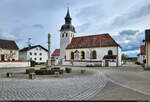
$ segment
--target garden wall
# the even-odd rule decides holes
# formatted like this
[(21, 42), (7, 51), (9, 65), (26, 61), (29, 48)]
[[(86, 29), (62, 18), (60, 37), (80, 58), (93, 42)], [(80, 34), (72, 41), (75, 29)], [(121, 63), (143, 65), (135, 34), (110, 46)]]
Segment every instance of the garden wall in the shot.
[(29, 67), (30, 65), (30, 61), (0, 61), (0, 68), (5, 68), (18, 67)]

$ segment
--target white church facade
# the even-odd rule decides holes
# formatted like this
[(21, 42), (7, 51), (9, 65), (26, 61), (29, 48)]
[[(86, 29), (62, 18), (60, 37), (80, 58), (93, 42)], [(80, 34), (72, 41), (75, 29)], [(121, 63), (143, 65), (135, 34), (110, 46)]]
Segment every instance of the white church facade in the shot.
[(61, 64), (64, 65), (83, 66), (120, 66), (121, 64), (121, 48), (120, 46), (108, 33), (104, 34), (91, 35), (85, 36), (75, 37), (75, 33), (76, 33), (74, 26), (71, 23), (72, 18), (71, 18), (69, 13), (69, 9), (68, 8), (67, 14), (65, 18), (65, 24), (63, 25), (62, 26), (60, 30), (60, 56)]

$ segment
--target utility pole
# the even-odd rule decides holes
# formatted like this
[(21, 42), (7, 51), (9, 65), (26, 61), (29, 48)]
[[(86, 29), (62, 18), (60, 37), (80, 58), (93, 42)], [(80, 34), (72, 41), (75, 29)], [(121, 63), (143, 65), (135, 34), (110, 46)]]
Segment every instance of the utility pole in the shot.
[(48, 34), (48, 56), (47, 67), (50, 67), (51, 66), (51, 62), (50, 49), (50, 45), (51, 41), (50, 43), (51, 36), (52, 35)]

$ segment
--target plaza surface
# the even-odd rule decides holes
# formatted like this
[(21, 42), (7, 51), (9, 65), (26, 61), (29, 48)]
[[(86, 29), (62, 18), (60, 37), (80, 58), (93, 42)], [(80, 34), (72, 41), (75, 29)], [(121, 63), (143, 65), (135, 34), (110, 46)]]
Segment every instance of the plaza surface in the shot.
[(129, 64), (121, 67), (110, 67), (112, 68), (106, 67), (73, 67), (73, 70), (79, 71), (82, 69), (86, 69), (87, 72), (92, 72), (92, 74), (80, 75), (74, 75), (69, 77), (59, 78), (52, 78), (46, 77), (42, 79), (37, 77), (36, 79), (32, 80), (30, 80), (26, 78), (22, 79), (18, 78), (7, 78), (3, 76), (9, 71), (16, 73), (24, 72), (26, 68), (5, 69), (0, 69), (0, 100), (150, 100), (150, 87), (149, 89), (150, 81), (150, 71), (146, 71), (140, 66), (133, 64)]

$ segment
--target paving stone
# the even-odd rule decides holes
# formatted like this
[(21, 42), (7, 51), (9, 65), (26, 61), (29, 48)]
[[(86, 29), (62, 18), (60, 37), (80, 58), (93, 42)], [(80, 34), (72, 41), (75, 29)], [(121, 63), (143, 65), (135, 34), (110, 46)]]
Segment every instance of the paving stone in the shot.
[[(107, 82), (108, 81), (104, 74), (101, 72), (95, 72), (95, 74), (86, 76), (76, 76), (69, 78), (60, 78), (46, 79), (38, 80), (40, 79), (28, 80), (26, 79), (22, 80), (5, 78), (1, 78), (0, 83), (0, 91), (1, 89), (0, 96), (0, 100), (87, 100), (94, 96), (95, 95), (103, 89)], [(94, 70), (88, 69), (92, 71)]]

